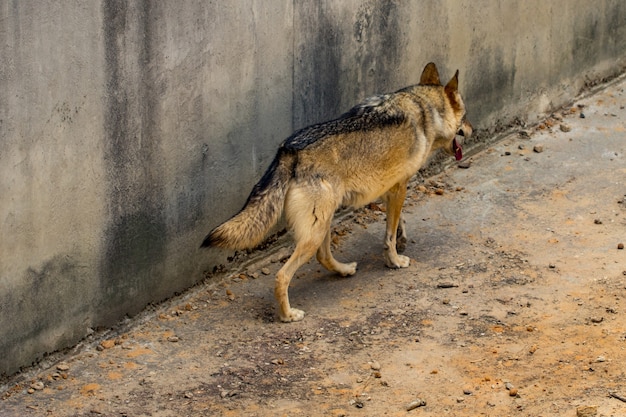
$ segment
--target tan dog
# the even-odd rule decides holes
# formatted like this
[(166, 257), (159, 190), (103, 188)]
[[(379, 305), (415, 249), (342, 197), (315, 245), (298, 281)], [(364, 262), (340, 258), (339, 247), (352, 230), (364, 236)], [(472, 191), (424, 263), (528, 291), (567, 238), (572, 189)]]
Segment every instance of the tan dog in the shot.
[(290, 307), (288, 292), (289, 284), (295, 272), (315, 254), (324, 267), (343, 276), (356, 273), (356, 262), (342, 264), (332, 256), (330, 248), (332, 219), (337, 208), (344, 206), (358, 207), (382, 197), (387, 207), (387, 223), (384, 241), (384, 256), (386, 265), (391, 268), (409, 267), (409, 258), (397, 253), (397, 239), (406, 240), (401, 214), (408, 182), (434, 151), (440, 148), (460, 160), (462, 139), (456, 135), (468, 137), (473, 130), (466, 118), (465, 105), (458, 91), (458, 71), (445, 87), (441, 85), (437, 69), (433, 63), (429, 63), (423, 71), (419, 84), (388, 94), (371, 97), (337, 119), (307, 127), (296, 132), (281, 144), (271, 165), (253, 189), (241, 211), (209, 233), (202, 245), (239, 249), (253, 248), (259, 244), (284, 211), (296, 244), (294, 252), (277, 274), (275, 285), (275, 295), (280, 307), (280, 319), (285, 322), (302, 320), (305, 312)]

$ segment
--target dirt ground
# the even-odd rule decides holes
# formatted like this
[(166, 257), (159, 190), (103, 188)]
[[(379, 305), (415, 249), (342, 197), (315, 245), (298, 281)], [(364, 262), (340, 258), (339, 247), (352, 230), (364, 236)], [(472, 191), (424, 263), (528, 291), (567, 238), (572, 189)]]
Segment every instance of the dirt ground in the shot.
[(565, 109), (538, 126), (510, 136), (468, 159), (469, 169), (452, 168), (437, 177), (413, 184), (405, 208), (409, 241), (405, 253), (413, 259), (408, 269), (387, 270), (382, 259), (384, 209), (375, 203), (335, 223), (334, 252), (341, 261), (359, 261), (357, 275), (347, 278), (334, 277), (313, 260), (299, 271), (290, 290), (292, 305), (308, 313), (302, 323), (278, 324), (272, 291), (273, 276), (289, 252), (285, 246), (259, 254), (246, 266), (228, 265), (231, 271), (212, 278), (183, 295), (146, 312), (106, 334), (93, 336), (68, 354), (52, 356), (39, 367), (16, 376), (4, 386), (0, 408), (1, 416), (498, 416), (626, 416), (626, 252), (618, 244), (626, 244), (626, 83), (623, 79)]

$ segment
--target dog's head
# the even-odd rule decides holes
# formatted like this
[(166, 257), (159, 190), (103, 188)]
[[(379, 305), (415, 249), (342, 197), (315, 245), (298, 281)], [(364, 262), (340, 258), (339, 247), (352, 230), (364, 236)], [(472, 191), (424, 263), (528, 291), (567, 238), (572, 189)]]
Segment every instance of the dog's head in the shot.
[(464, 102), (458, 90), (458, 70), (444, 88), (441, 84), (437, 68), (434, 63), (428, 63), (424, 69), (420, 79), (420, 85), (443, 87), (443, 97), (446, 102), (445, 108), (442, 112), (445, 133), (442, 138), (443, 142), (439, 145), (450, 155), (454, 155), (457, 160), (461, 160), (463, 156), (462, 149), (465, 139), (471, 136), (473, 128), (466, 115), (466, 111)]

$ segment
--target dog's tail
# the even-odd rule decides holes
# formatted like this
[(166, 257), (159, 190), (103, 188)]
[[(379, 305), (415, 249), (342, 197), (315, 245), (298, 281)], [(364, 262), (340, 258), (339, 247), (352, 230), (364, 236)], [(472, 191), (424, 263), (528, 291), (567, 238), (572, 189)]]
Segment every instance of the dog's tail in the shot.
[(295, 155), (281, 148), (278, 152), (273, 161), (259, 182), (255, 185), (244, 206), (240, 212), (227, 221), (213, 229), (204, 240), (201, 247), (207, 247), (214, 246), (238, 250), (253, 248), (260, 244), (271, 228), (278, 222), (283, 210), (285, 197), (296, 159)]

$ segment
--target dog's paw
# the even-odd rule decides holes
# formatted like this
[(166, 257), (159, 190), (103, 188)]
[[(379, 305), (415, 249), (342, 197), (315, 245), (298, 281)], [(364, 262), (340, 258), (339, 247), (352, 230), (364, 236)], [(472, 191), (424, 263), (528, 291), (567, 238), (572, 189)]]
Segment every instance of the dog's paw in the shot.
[(400, 255), (396, 255), (393, 259), (390, 257), (385, 256), (386, 260), (386, 266), (393, 269), (406, 268), (410, 265), (410, 259), (408, 256)]
[(341, 269), (337, 272), (342, 276), (350, 276), (355, 274), (357, 269), (357, 262), (352, 262), (348, 264), (341, 264)]
[(287, 315), (280, 315), (280, 319), (281, 321), (286, 323), (290, 322), (294, 322), (303, 320), (305, 313), (304, 311), (292, 308), (291, 308), (288, 313)]

